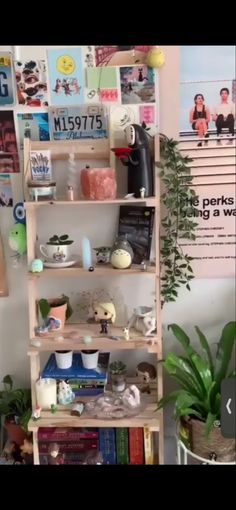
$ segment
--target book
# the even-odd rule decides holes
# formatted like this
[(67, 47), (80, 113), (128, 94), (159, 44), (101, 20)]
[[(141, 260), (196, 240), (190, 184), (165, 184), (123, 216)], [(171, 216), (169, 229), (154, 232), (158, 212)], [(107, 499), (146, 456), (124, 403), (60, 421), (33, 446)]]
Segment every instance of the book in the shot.
[(49, 150), (33, 151), (33, 149), (30, 153), (31, 172), (31, 176), (33, 181), (49, 181), (49, 183), (52, 179), (52, 170), (51, 155), (51, 151)]
[(115, 429), (113, 428), (100, 428), (99, 431), (99, 451), (101, 452), (103, 460), (103, 464), (112, 464), (112, 465), (116, 464), (116, 448)]
[(83, 367), (81, 354), (77, 352), (73, 354), (73, 359), (72, 366), (68, 369), (61, 369), (57, 367), (55, 355), (54, 353), (51, 354), (42, 373), (42, 378), (47, 378), (62, 379), (62, 380), (79, 378), (80, 379), (94, 379), (103, 381), (107, 381), (108, 373), (108, 368), (110, 353), (99, 353), (98, 364), (97, 369), (87, 369)]
[(146, 426), (143, 430), (144, 438), (144, 448), (145, 464), (147, 465), (151, 465), (155, 464), (154, 452), (153, 435), (147, 427)]
[(117, 464), (129, 464), (129, 444), (128, 429), (126, 428), (117, 428), (116, 431), (116, 446), (117, 460)]
[[(60, 441), (60, 453), (64, 453), (69, 452), (67, 453), (83, 452), (94, 449), (98, 450), (98, 440), (96, 439), (84, 439), (86, 440), (70, 442), (64, 441), (65, 442)], [(38, 444), (39, 453), (46, 454), (48, 454), (50, 445), (52, 443), (49, 441), (45, 442), (39, 441)]]
[(97, 429), (89, 428), (63, 427), (40, 427), (38, 430), (38, 441), (49, 441), (53, 442), (68, 441), (75, 441), (83, 439), (98, 439), (99, 434)]
[(130, 464), (137, 464), (141, 465), (145, 464), (144, 459), (144, 448), (143, 429), (140, 427), (132, 427), (130, 428), (129, 429), (129, 450)]
[(153, 228), (155, 209), (156, 208), (139, 206), (120, 206), (118, 232), (118, 236), (124, 236), (128, 240), (132, 247), (134, 253), (133, 264), (140, 264), (144, 260), (149, 260), (150, 258)]

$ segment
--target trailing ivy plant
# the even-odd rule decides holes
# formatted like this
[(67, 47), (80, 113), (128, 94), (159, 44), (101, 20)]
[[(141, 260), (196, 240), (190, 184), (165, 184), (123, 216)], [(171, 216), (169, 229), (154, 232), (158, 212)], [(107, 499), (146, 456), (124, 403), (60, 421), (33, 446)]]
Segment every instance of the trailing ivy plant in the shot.
[(165, 214), (161, 221), (162, 230), (161, 235), (161, 285), (162, 307), (165, 302), (175, 301), (178, 296), (179, 288), (183, 285), (190, 291), (190, 283), (194, 276), (191, 264), (193, 258), (184, 253), (182, 248), (179, 243), (180, 239), (195, 240), (195, 230), (198, 224), (195, 220), (198, 215), (198, 211), (195, 206), (197, 203), (197, 197), (195, 191), (191, 187), (193, 177), (190, 174), (190, 164), (193, 160), (187, 156), (182, 155), (178, 146), (178, 142), (163, 135), (160, 135), (160, 162), (155, 164), (159, 167), (161, 180), (164, 185), (164, 189), (161, 195), (161, 203), (165, 208)]

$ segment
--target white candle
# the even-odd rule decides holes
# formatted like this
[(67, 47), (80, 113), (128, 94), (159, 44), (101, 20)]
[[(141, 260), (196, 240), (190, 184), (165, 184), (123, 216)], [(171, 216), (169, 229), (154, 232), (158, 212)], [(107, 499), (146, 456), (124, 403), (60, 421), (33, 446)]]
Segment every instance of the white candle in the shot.
[(51, 378), (40, 378), (36, 383), (36, 393), (37, 405), (43, 409), (51, 409), (51, 406), (57, 404), (57, 391), (56, 380)]

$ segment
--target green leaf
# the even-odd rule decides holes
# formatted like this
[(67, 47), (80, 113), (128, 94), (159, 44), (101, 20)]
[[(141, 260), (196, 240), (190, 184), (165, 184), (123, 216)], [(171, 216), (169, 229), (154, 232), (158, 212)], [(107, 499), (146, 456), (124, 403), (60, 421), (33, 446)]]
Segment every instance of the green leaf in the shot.
[(223, 329), (219, 343), (216, 357), (215, 372), (215, 378), (217, 385), (218, 392), (220, 390), (221, 382), (226, 376), (231, 359), (233, 347), (236, 340), (236, 322), (233, 321), (226, 324)]
[(176, 401), (177, 397), (182, 393), (186, 391), (181, 389), (180, 390), (176, 390), (171, 392), (168, 396), (164, 397), (158, 402), (158, 406), (156, 410), (158, 410), (164, 407), (171, 402)]
[(13, 381), (10, 375), (9, 374), (7, 375), (3, 378), (2, 382), (4, 385), (6, 391), (11, 391), (13, 387)]
[(186, 286), (187, 290), (189, 290), (190, 292), (191, 289), (188, 283)]
[(198, 373), (199, 378), (202, 382), (206, 391), (206, 395), (208, 393), (211, 387), (212, 383), (212, 377), (210, 369), (207, 363), (197, 354), (192, 354), (191, 357), (192, 361), (195, 366)]
[(212, 377), (213, 379), (214, 375), (214, 367), (210, 347), (207, 340), (205, 336), (202, 332), (198, 326), (195, 326), (195, 329), (198, 335), (201, 345), (203, 349), (206, 354), (208, 361)]
[(182, 416), (189, 416), (193, 415), (196, 416), (201, 419), (201, 413), (191, 408), (181, 408), (180, 410), (176, 410), (175, 415), (176, 419), (180, 418)]
[(163, 364), (164, 367), (169, 374), (176, 379), (183, 388), (188, 390), (191, 393), (195, 395), (200, 398), (204, 398), (204, 389), (203, 385), (199, 384), (198, 379), (197, 381), (196, 375), (193, 371), (193, 367), (191, 371), (187, 359), (178, 356), (171, 352), (167, 356), (165, 361)]
[(44, 321), (48, 316), (51, 308), (47, 300), (43, 298), (39, 300), (38, 303), (41, 315)]

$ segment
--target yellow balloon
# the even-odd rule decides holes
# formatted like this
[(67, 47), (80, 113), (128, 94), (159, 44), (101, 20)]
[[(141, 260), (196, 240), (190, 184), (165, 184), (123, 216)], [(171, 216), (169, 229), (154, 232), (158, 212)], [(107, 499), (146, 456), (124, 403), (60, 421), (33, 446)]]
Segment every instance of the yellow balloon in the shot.
[(154, 48), (150, 50), (147, 55), (146, 62), (147, 65), (152, 68), (159, 68), (163, 66), (165, 62), (165, 56), (163, 51), (159, 48)]
[(67, 55), (61, 55), (57, 60), (57, 70), (61, 73), (67, 75), (72, 74), (74, 71), (76, 67), (75, 61), (74, 60), (71, 56)]

